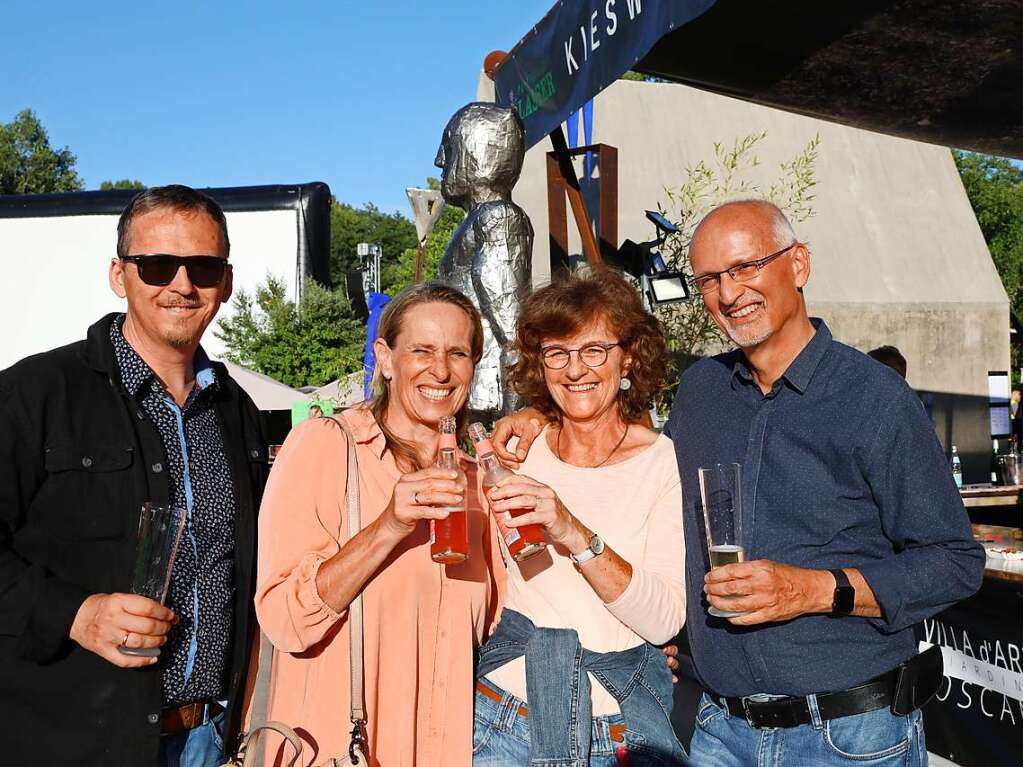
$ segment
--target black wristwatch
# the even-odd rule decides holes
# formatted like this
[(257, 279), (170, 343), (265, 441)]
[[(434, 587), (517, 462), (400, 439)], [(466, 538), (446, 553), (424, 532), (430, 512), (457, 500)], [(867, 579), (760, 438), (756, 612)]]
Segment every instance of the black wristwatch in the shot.
[(832, 616), (847, 616), (851, 614), (854, 608), (855, 602), (855, 590), (844, 571), (840, 569), (829, 570), (834, 577), (836, 582), (831, 613)]

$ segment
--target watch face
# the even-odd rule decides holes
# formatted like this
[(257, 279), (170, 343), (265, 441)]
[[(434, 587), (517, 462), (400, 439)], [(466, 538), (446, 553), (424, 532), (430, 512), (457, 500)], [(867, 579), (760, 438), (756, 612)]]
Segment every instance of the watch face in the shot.
[(847, 614), (851, 613), (854, 607), (855, 599), (855, 589), (851, 586), (840, 586), (836, 588), (835, 597), (835, 612), (842, 614)]
[(603, 540), (598, 535), (594, 534), (591, 538), (589, 548), (596, 556), (603, 552), (605, 546)]

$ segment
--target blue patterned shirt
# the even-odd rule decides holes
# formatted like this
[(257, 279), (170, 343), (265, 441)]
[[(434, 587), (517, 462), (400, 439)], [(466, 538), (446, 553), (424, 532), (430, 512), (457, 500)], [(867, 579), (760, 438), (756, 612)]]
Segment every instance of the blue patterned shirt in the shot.
[(164, 705), (223, 699), (233, 616), (234, 580), (234, 529), (236, 509), (232, 475), (212, 397), (218, 385), (214, 371), (201, 347), (195, 358), (196, 385), (182, 408), (178, 406), (148, 366), (122, 336), (123, 315), (111, 323), (111, 338), (125, 390), (138, 402), (159, 433), (166, 453), (171, 504), (187, 509), (188, 521), (174, 565), (166, 604), (181, 620), (171, 631), (161, 655)]

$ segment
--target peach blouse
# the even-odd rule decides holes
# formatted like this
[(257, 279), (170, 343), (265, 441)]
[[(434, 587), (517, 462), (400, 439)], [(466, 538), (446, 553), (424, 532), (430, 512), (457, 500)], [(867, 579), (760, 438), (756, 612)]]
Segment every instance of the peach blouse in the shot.
[[(469, 479), (470, 560), (458, 566), (443, 566), (430, 560), (428, 529), (425, 522), (398, 546), (363, 590), (365, 637), (365, 691), (371, 765), (378, 767), (402, 767), (471, 764), (474, 652), (494, 623), (503, 568), (497, 542), (475, 492), (475, 467), (464, 463)], [(349, 631), (345, 611), (337, 613), (318, 595), (314, 579), (321, 563), (335, 554), (347, 538), (344, 514), (348, 448), (343, 432), (328, 419), (314, 419), (297, 426), (288, 437), (271, 472), (260, 513), (256, 610), (260, 625), (275, 647), (269, 717), (296, 728), (304, 740), (303, 766), (346, 755), (350, 731)], [(369, 409), (357, 407), (343, 413), (356, 439), (363, 527), (377, 519), (388, 504), (400, 474)], [(271, 754), (291, 751), (274, 735)]]

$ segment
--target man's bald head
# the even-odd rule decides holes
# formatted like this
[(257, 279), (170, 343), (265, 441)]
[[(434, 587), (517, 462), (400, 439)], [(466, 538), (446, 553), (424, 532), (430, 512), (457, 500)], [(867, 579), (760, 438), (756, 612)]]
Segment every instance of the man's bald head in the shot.
[(690, 248), (694, 247), (700, 237), (714, 233), (720, 228), (732, 229), (737, 228), (759, 232), (767, 240), (766, 245), (773, 246), (772, 250), (783, 247), (797, 240), (793, 227), (780, 208), (767, 200), (757, 199), (746, 199), (726, 203), (710, 211), (700, 222), (694, 231)]

